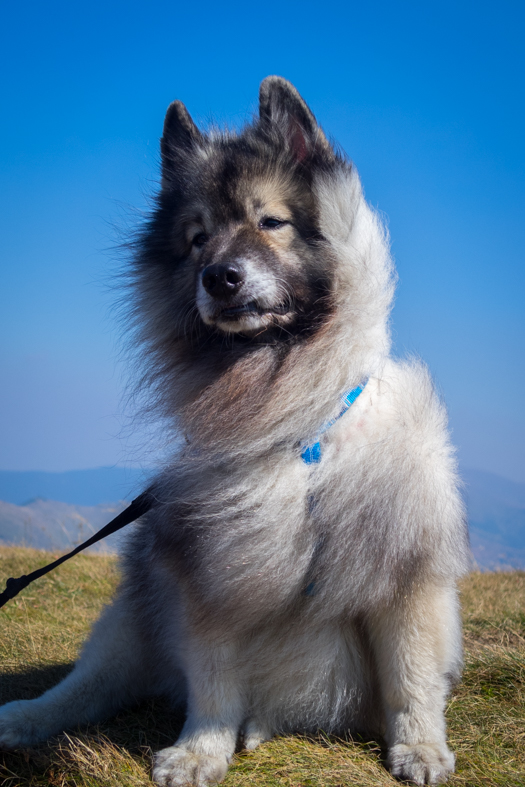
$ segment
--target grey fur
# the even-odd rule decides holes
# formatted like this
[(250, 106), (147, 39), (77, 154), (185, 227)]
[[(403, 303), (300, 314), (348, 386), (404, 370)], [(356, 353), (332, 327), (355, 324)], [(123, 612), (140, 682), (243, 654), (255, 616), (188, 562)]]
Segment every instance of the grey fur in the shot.
[[(135, 341), (142, 347), (149, 397), (161, 416), (188, 435), (189, 444), (157, 478), (157, 507), (145, 517), (126, 547), (121, 589), (96, 626), (72, 674), (38, 700), (11, 703), (0, 709), (0, 745), (9, 748), (35, 743), (69, 726), (98, 719), (142, 697), (162, 692), (187, 705), (187, 720), (178, 742), (155, 757), (153, 776), (158, 785), (212, 784), (223, 778), (240, 734), (249, 749), (281, 730), (359, 730), (385, 736), (391, 773), (419, 784), (443, 782), (455, 763), (445, 743), (444, 705), (451, 680), (460, 677), (461, 639), (456, 582), (469, 563), (466, 527), (443, 405), (437, 398), (424, 365), (391, 360), (388, 321), (395, 280), (385, 230), (364, 199), (356, 169), (332, 148), (295, 88), (279, 77), (268, 77), (261, 86), (260, 118), (239, 134), (200, 133), (179, 101), (169, 108), (162, 141), (163, 181), (157, 207), (139, 241), (130, 276)], [(370, 382), (349, 411), (322, 436), (322, 463), (310, 466), (300, 460), (301, 449), (338, 410), (339, 396), (367, 376)], [(303, 592), (313, 582), (313, 595)]]

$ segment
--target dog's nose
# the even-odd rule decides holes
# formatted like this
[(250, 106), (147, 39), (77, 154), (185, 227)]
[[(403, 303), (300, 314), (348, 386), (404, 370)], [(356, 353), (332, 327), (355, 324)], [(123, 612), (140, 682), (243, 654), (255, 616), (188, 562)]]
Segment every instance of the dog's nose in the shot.
[(202, 284), (205, 289), (212, 297), (221, 298), (229, 297), (237, 293), (240, 289), (244, 280), (244, 275), (241, 267), (230, 263), (226, 265), (222, 264), (216, 264), (207, 266), (202, 273)]

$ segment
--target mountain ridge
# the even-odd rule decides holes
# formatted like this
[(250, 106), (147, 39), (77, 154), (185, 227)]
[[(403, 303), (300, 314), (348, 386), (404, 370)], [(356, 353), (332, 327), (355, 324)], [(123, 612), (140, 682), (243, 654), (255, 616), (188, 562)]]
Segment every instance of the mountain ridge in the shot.
[[(103, 467), (90, 469), (55, 473), (32, 471), (0, 471), (0, 544), (24, 544), (43, 549), (66, 549), (83, 541), (108, 522), (127, 505), (126, 500), (136, 497), (146, 484), (153, 471), (138, 468)], [(476, 566), (485, 570), (525, 569), (525, 485), (488, 472), (470, 468), (463, 468), (461, 474), (464, 484), (463, 492), (467, 508), (472, 552)], [(105, 551), (116, 551), (120, 539), (111, 537), (95, 549)]]

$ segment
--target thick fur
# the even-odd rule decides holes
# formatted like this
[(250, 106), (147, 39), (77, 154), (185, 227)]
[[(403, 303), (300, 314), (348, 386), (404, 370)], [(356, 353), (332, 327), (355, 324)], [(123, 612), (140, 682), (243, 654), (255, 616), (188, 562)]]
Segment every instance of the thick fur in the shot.
[[(304, 101), (286, 80), (270, 76), (261, 86), (260, 117), (239, 134), (201, 133), (179, 101), (168, 109), (162, 141), (162, 186), (155, 210), (138, 243), (131, 272), (135, 337), (142, 348), (151, 403), (188, 441), (154, 483), (157, 504), (134, 531), (123, 559), (123, 580), (114, 603), (103, 612), (72, 674), (37, 700), (10, 703), (0, 710), (0, 745), (9, 748), (30, 745), (75, 724), (94, 721), (150, 694), (165, 693), (188, 709), (180, 740), (156, 755), (152, 774), (158, 785), (207, 785), (222, 780), (239, 738), (250, 749), (277, 732), (298, 730), (359, 731), (383, 735), (388, 747), (388, 766), (394, 775), (421, 784), (440, 784), (454, 768), (454, 757), (446, 746), (444, 708), (450, 685), (461, 673), (461, 642), (456, 580), (467, 569), (469, 557), (465, 522), (443, 408), (421, 363), (390, 360), (388, 321), (395, 280), (384, 228), (364, 199), (356, 169), (329, 144)], [(320, 464), (306, 465), (300, 451), (340, 409), (339, 396), (368, 377), (368, 383), (350, 410), (322, 435)]]

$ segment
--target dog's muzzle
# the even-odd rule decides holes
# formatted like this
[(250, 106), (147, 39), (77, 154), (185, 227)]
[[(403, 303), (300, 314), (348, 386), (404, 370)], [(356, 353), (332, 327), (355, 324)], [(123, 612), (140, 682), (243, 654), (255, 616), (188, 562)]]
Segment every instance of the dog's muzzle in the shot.
[(237, 264), (215, 264), (207, 266), (202, 273), (202, 283), (204, 288), (209, 295), (214, 298), (223, 301), (227, 301), (238, 293), (244, 283), (245, 275), (243, 269)]
[(275, 278), (272, 274), (249, 262), (243, 263), (237, 260), (209, 264), (201, 271), (197, 297), (197, 303), (201, 316), (206, 324), (213, 325), (228, 332), (253, 332), (274, 324), (278, 320), (288, 319), (290, 311), (290, 302), (279, 297)]

